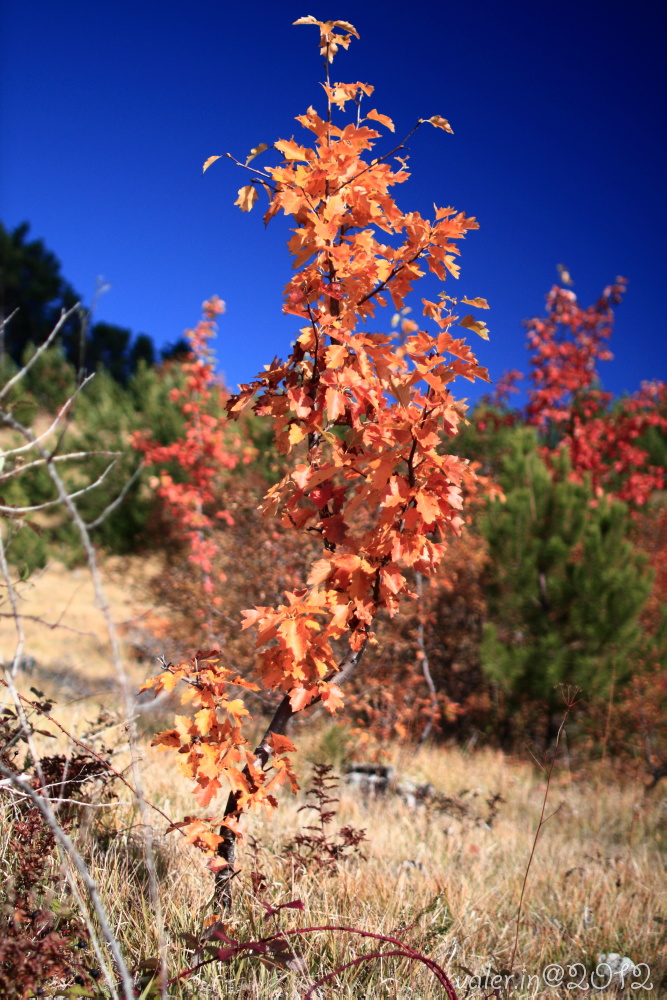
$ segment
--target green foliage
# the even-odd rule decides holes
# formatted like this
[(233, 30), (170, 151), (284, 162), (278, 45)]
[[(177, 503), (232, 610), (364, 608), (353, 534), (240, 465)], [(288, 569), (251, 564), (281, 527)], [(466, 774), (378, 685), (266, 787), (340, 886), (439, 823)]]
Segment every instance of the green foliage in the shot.
[[(27, 350), (34, 352), (34, 345), (41, 345), (50, 335), (64, 311), (72, 309), (82, 299), (61, 274), (61, 266), (55, 254), (47, 248), (42, 240), (28, 240), (29, 224), (23, 223), (10, 232), (0, 222), (0, 321), (12, 316), (0, 337), (0, 365), (5, 353), (18, 364), (23, 362)], [(82, 335), (80, 317), (74, 313), (63, 325), (58, 337), (58, 344), (64, 357), (77, 368), (83, 367), (91, 373), (101, 364), (120, 383), (125, 384), (142, 361), (149, 365), (155, 362), (155, 351), (151, 338), (143, 333), (134, 339), (131, 331), (106, 322), (96, 323)]]
[(480, 523), (491, 557), (487, 583), (489, 618), (482, 645), (482, 662), (487, 675), (505, 691), (511, 705), (526, 699), (541, 701), (551, 712), (563, 701), (557, 685), (572, 684), (603, 698), (614, 676), (618, 683), (628, 678), (641, 638), (638, 616), (651, 590), (645, 557), (630, 545), (628, 511), (622, 503), (605, 498), (595, 499), (587, 485), (569, 481), (567, 458), (563, 456), (554, 476), (539, 455), (535, 431), (521, 426), (510, 433), (511, 445), (500, 467), (500, 483), (506, 494), (506, 502), (490, 503)]
[(30, 523), (22, 522), (16, 522), (9, 527), (5, 541), (8, 561), (15, 566), (21, 578), (26, 579), (34, 572), (45, 567), (48, 560), (49, 549), (45, 535), (41, 529), (37, 530)]
[[(92, 532), (93, 540), (111, 552), (124, 555), (148, 543), (147, 527), (154, 504), (153, 492), (147, 488), (145, 471), (138, 474), (138, 459), (129, 442), (133, 432), (149, 428), (165, 445), (178, 438), (183, 418), (170, 399), (170, 393), (182, 379), (181, 367), (175, 362), (151, 369), (142, 360), (125, 388), (102, 367), (77, 397), (56, 454), (85, 453), (86, 457), (59, 463), (58, 469), (68, 490), (79, 490), (103, 477), (96, 488), (79, 496), (75, 502), (85, 523), (93, 523), (126, 490), (123, 500)], [(37, 531), (13, 521), (7, 534), (8, 558), (24, 576), (44, 566), (50, 555), (72, 566), (84, 559), (79, 533), (61, 505), (29, 516)], [(37, 412), (53, 416), (71, 395), (76, 385), (76, 373), (58, 345), (42, 353), (20, 385), (13, 408), (18, 418), (29, 425)], [(44, 464), (19, 472), (3, 482), (2, 493), (6, 505), (21, 507), (50, 503), (58, 494)], [(35, 349), (27, 349), (26, 360)], [(17, 435), (14, 444), (22, 444)]]
[(457, 454), (478, 464), (480, 473), (493, 478), (500, 478), (503, 466), (503, 462), (512, 448), (517, 426), (517, 418), (509, 411), (481, 402), (469, 417), (469, 423), (461, 428), (455, 437), (445, 443)]
[[(46, 349), (32, 365), (21, 382), (22, 391), (27, 394), (36, 406), (46, 410), (51, 414), (55, 414), (74, 393), (76, 386), (76, 372), (67, 359), (62, 345), (57, 343)], [(33, 342), (27, 345), (20, 362), (25, 366), (33, 357), (37, 349)]]
[[(137, 475), (138, 460), (136, 453), (130, 446), (130, 438), (135, 431), (149, 428), (164, 444), (175, 440), (181, 432), (182, 417), (168, 396), (182, 378), (179, 365), (168, 365), (160, 369), (150, 368), (142, 361), (125, 388), (101, 367), (77, 401), (72, 428), (67, 439), (71, 450), (91, 452), (92, 456), (87, 465), (89, 479), (94, 479), (102, 475), (112, 461), (114, 465), (99, 487), (78, 499), (77, 505), (85, 521), (93, 523), (118, 496), (135, 476), (121, 503), (93, 532), (94, 540), (108, 550), (120, 554), (131, 552), (147, 542), (146, 531), (154, 503), (152, 492), (147, 489), (145, 472)], [(70, 524), (64, 526), (59, 536), (63, 540), (63, 532), (72, 533), (72, 544), (76, 544)], [(114, 457), (94, 452), (118, 453)]]
[(643, 435), (637, 441), (638, 446), (646, 451), (648, 456), (648, 463), (652, 466), (664, 468), (667, 467), (667, 436), (661, 428), (657, 426), (650, 426), (645, 431)]
[(279, 481), (284, 474), (287, 466), (286, 456), (280, 455), (277, 450), (271, 429), (267, 426), (267, 422), (258, 417), (254, 413), (244, 414), (243, 434), (255, 450), (255, 457), (249, 465), (240, 464), (232, 473), (241, 477), (250, 473), (256, 473), (268, 487)]

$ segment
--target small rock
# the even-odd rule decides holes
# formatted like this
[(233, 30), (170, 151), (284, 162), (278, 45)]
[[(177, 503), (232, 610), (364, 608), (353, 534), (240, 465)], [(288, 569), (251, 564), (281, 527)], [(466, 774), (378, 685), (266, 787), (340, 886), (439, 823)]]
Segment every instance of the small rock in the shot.
[(602, 979), (606, 977), (608, 968), (611, 979), (609, 985), (620, 983), (622, 984), (635, 970), (635, 964), (632, 959), (626, 956), (622, 956), (618, 953), (600, 953), (597, 960), (598, 964), (596, 971), (598, 978)]

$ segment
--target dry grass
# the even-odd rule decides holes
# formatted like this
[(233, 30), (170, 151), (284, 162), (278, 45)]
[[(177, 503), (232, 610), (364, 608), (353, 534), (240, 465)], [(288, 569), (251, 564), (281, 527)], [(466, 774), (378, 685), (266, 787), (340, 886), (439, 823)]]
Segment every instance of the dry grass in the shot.
[[(269, 885), (260, 895), (272, 904), (301, 899), (304, 912), (283, 911), (277, 919), (279, 928), (342, 925), (399, 937), (440, 962), (462, 985), (471, 974), (505, 973), (512, 955), (521, 886), (543, 803), (545, 775), (528, 755), (521, 762), (486, 749), (470, 753), (455, 748), (424, 748), (415, 753), (396, 747), (392, 755), (397, 770), (468, 804), (465, 816), (420, 805), (414, 812), (395, 797), (367, 802), (348, 790), (341, 791), (337, 822), (367, 829), (366, 860), (350, 858), (332, 875), (300, 871), (283, 857), (283, 846), (309, 819), (298, 811), (304, 800), (284, 793), (276, 816), (252, 815), (246, 822), (247, 837), (240, 850), (234, 912), (226, 921), (228, 935), (245, 941), (276, 930), (252, 890), (248, 873), (259, 866)], [(620, 778), (601, 765), (572, 775), (565, 760), (555, 768), (547, 810), (551, 816), (540, 834), (525, 896), (514, 968), (520, 976), (512, 997), (554, 997), (578, 992), (550, 989), (532, 979), (551, 963), (595, 966), (599, 953), (619, 952), (651, 967), (652, 992), (626, 989), (627, 996), (666, 996), (664, 943), (667, 909), (664, 891), (665, 803), (662, 785), (647, 794), (641, 779)], [(97, 712), (95, 692), (106, 691), (102, 703), (112, 710), (109, 657), (88, 576), (53, 566), (24, 591), (23, 611), (53, 622), (60, 617), (76, 632), (49, 629), (25, 619), (26, 648), (58, 689), (57, 667), (76, 676), (88, 693), (56, 716), (80, 735)], [(124, 952), (132, 965), (157, 954), (157, 940), (135, 804), (125, 788), (117, 787), (122, 806), (94, 814), (103, 815), (107, 833), (80, 833), (84, 850)], [(318, 933), (294, 945), (307, 962), (308, 974), (263, 966), (255, 959), (212, 965), (171, 990), (170, 997), (275, 1000), (302, 997), (310, 982), (372, 948), (369, 942), (341, 934)], [(201, 934), (214, 886), (198, 855), (181, 847), (178, 834), (162, 835), (166, 824), (156, 817), (160, 889), (168, 934), (168, 964), (172, 974), (195, 961), (182, 934)], [(319, 997), (433, 1000), (443, 992), (425, 968), (387, 958), (353, 968), (319, 990)], [(148, 748), (148, 734), (161, 724), (144, 716), (143, 775), (147, 797), (176, 820), (195, 811), (188, 782), (176, 775), (174, 757)], [(317, 729), (297, 728), (293, 736), (300, 750), (294, 763), (306, 780), (315, 760), (343, 764), (346, 741), (342, 729), (321, 723)], [(106, 570), (106, 590), (118, 622), (137, 617), (136, 584), (146, 570), (113, 562)], [(126, 763), (122, 722), (112, 720), (103, 742), (119, 744), (115, 767)], [(8, 657), (15, 639), (6, 620), (0, 631), (0, 650)], [(492, 825), (482, 822), (488, 813), (486, 800), (497, 793), (503, 798)], [(65, 746), (61, 738), (43, 743), (49, 754)], [(44, 682), (43, 676), (22, 678), (21, 688)], [(151, 668), (133, 665), (130, 676), (137, 680)]]
[[(281, 846), (305, 820), (296, 813), (300, 802), (284, 801), (276, 820), (254, 817), (248, 829), (263, 846), (262, 867), (273, 885), (272, 902), (301, 898), (307, 908), (291, 925), (342, 924), (391, 935), (414, 924), (406, 940), (429, 953), (455, 974), (507, 970), (513, 945), (519, 894), (542, 803), (544, 784), (531, 765), (513, 763), (489, 751), (467, 756), (458, 750), (421, 750), (409, 763), (409, 772), (452, 796), (471, 788), (479, 790), (472, 811), (483, 813), (482, 800), (498, 791), (505, 801), (492, 828), (422, 808), (413, 812), (396, 800), (365, 803), (342, 793), (338, 820), (368, 829), (368, 861), (349, 861), (335, 878), (295, 873), (280, 860)], [(642, 787), (619, 787), (608, 780), (575, 782), (564, 772), (552, 790), (551, 809), (559, 809), (543, 829), (528, 884), (515, 967), (535, 974), (552, 962), (595, 964), (598, 953), (615, 951), (651, 965), (656, 973), (664, 931), (665, 899), (659, 897), (661, 866), (658, 843), (662, 804), (646, 797)], [(427, 973), (389, 963), (356, 969), (333, 989), (330, 996), (436, 997), (439, 993)], [(326, 973), (363, 943), (320, 938), (304, 949), (312, 972)], [(248, 934), (259, 910), (246, 889), (239, 888), (239, 911), (231, 925), (241, 934)], [(254, 979), (256, 996), (270, 996), (267, 980)], [(252, 862), (246, 852), (241, 868)], [(172, 793), (170, 808), (178, 807)]]
[[(513, 950), (519, 894), (542, 804), (546, 781), (534, 764), (514, 761), (490, 750), (467, 754), (458, 749), (423, 749), (411, 756), (397, 748), (394, 761), (401, 772), (469, 802), (469, 816), (459, 817), (424, 806), (412, 811), (393, 797), (367, 802), (343, 789), (336, 822), (367, 829), (366, 860), (350, 859), (333, 876), (301, 871), (282, 859), (282, 847), (307, 821), (307, 814), (297, 812), (304, 799), (284, 795), (275, 817), (251, 816), (246, 825), (248, 836), (240, 852), (235, 911), (225, 924), (230, 937), (249, 940), (276, 930), (251, 890), (249, 872), (259, 866), (269, 882), (261, 897), (274, 904), (302, 899), (303, 913), (283, 912), (278, 919), (281, 928), (338, 924), (400, 937), (438, 961), (462, 984), (470, 974), (505, 973)], [(663, 949), (666, 912), (660, 850), (664, 832), (664, 804), (658, 789), (648, 796), (640, 782), (617, 782), (601, 771), (575, 778), (564, 768), (555, 771), (548, 811), (555, 813), (542, 829), (528, 883), (514, 969), (525, 976), (524, 989), (517, 988), (511, 996), (554, 996), (557, 992), (527, 980), (552, 963), (581, 963), (590, 969), (601, 952), (618, 952), (650, 965), (655, 998), (665, 974)], [(138, 820), (133, 808), (114, 809), (108, 836), (88, 842), (93, 871), (126, 954), (138, 961), (156, 954), (156, 942), (140, 840), (132, 826)], [(264, 967), (255, 960), (210, 966), (169, 994), (174, 997), (297, 998), (319, 976), (371, 949), (369, 941), (323, 932), (294, 945), (306, 960), (310, 976)], [(173, 973), (194, 961), (180, 934), (202, 932), (213, 885), (198, 856), (181, 848), (175, 833), (159, 842), (160, 885), (169, 938), (169, 966)], [(443, 995), (428, 971), (390, 958), (356, 967), (320, 989), (319, 997), (429, 999)], [(152, 800), (176, 818), (193, 811), (188, 784), (175, 776), (168, 756), (146, 748), (144, 763), (145, 786)], [(309, 774), (308, 759), (321, 758), (324, 745), (334, 745), (341, 734), (324, 730), (303, 739), (302, 773)], [(486, 798), (499, 792), (504, 800), (491, 827), (479, 821), (487, 814)], [(251, 849), (252, 837), (262, 846), (257, 853)]]
[[(70, 569), (55, 560), (28, 580), (15, 585), (25, 638), (24, 658), (30, 666), (21, 672), (22, 690), (28, 682), (62, 697), (96, 695), (115, 686), (109, 638), (103, 614), (97, 606), (91, 576), (87, 567)], [(114, 621), (125, 640), (124, 654), (132, 677), (138, 684), (147, 674), (130, 655), (130, 639), (134, 631), (152, 616), (159, 613), (146, 596), (146, 582), (157, 570), (158, 562), (144, 557), (130, 558), (113, 557), (106, 560), (101, 566), (104, 589), (113, 611)], [(12, 661), (16, 644), (16, 628), (7, 603), (3, 603), (0, 621), (0, 654), (6, 663)]]

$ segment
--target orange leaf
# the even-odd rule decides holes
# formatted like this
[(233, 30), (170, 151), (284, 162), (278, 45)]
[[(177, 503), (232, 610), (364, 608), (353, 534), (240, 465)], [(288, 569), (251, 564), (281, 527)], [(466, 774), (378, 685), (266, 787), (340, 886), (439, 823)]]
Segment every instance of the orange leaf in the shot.
[(335, 422), (340, 415), (345, 413), (345, 406), (346, 400), (344, 395), (334, 388), (326, 388), (326, 398), (327, 412), (329, 420)]
[(194, 658), (200, 663), (204, 661), (211, 661), (218, 662), (221, 657), (221, 651), (217, 649), (203, 651), (199, 650)]
[(349, 32), (359, 38), (358, 33), (354, 27), (350, 22), (342, 20), (337, 20), (333, 22), (334, 27), (339, 27)]
[(244, 774), (236, 768), (230, 768), (225, 771), (225, 776), (233, 791), (239, 791), (247, 793), (249, 790), (248, 782)]
[(317, 695), (318, 691), (317, 687), (313, 687), (308, 689), (300, 686), (292, 689), (290, 693), (290, 702), (292, 709), (295, 713), (300, 711), (312, 702), (313, 698)]
[(307, 583), (312, 586), (316, 586), (326, 580), (331, 570), (331, 560), (324, 558), (315, 561), (312, 566)]
[(469, 300), (467, 297), (463, 297), (460, 301), (466, 304), (472, 305), (479, 308), (488, 309), (490, 308), (488, 304), (487, 300), (481, 297), (475, 297)]
[(252, 148), (245, 161), (246, 166), (258, 155), (267, 149), (268, 149), (268, 145), (264, 143), (259, 143), (257, 146)]
[(278, 631), (284, 640), (287, 647), (293, 654), (296, 660), (300, 660), (304, 658), (307, 652), (308, 646), (308, 633), (302, 619), (294, 618), (287, 618), (278, 626)]
[(322, 535), (326, 540), (335, 544), (340, 544), (345, 540), (347, 533), (348, 525), (341, 514), (324, 519), (321, 529)]
[(246, 185), (239, 189), (237, 200), (233, 203), (239, 206), (241, 211), (248, 212), (251, 210), (258, 197), (257, 189), (252, 185)]
[[(228, 862), (220, 857), (213, 857), (206, 863), (206, 868), (215, 874), (228, 867)], [(210, 926), (218, 922), (220, 915), (214, 914), (204, 920), (204, 927)]]
[(435, 522), (437, 518), (441, 516), (441, 511), (436, 499), (428, 494), (420, 491), (415, 497), (416, 507), (426, 523), (431, 524)]
[(217, 722), (217, 716), (215, 711), (210, 708), (205, 708), (195, 714), (195, 723), (198, 730), (202, 736), (206, 736)]
[(359, 556), (353, 553), (345, 553), (340, 555), (336, 555), (332, 561), (336, 566), (338, 568), (350, 574), (359, 568), (361, 564), (361, 560)]
[(390, 383), (391, 391), (398, 400), (400, 404), (403, 408), (406, 408), (410, 400), (410, 388), (404, 384), (390, 378), (389, 383)]
[(204, 807), (208, 805), (213, 797), (216, 795), (218, 790), (222, 787), (220, 781), (216, 778), (211, 780), (199, 783), (199, 787), (194, 791), (194, 796), (200, 807)]
[(459, 321), (459, 325), (463, 327), (471, 330), (476, 333), (485, 340), (489, 339), (488, 329), (483, 321), (477, 321), (472, 315), (468, 315)]
[(181, 744), (181, 739), (178, 731), (174, 729), (156, 735), (151, 742), (150, 746), (158, 746), (166, 748), (172, 747), (175, 748), (180, 748)]
[(286, 160), (291, 161), (308, 161), (310, 152), (306, 147), (300, 146), (294, 141), (279, 140), (274, 144), (276, 149), (283, 153)]
[(302, 441), (306, 436), (306, 431), (296, 423), (291, 423), (289, 430), (289, 442), (292, 447)]
[(255, 625), (262, 619), (264, 618), (268, 609), (266, 608), (259, 608), (255, 607), (254, 609), (244, 610), (240, 613), (247, 619), (242, 623), (242, 630)]
[(271, 733), (267, 741), (273, 752), (277, 754), (291, 752), (296, 752), (297, 748), (293, 744), (289, 738), (281, 734)]
[(342, 365), (349, 353), (348, 349), (345, 345), (337, 344), (331, 344), (326, 351), (326, 363), (328, 368), (336, 369)]
[(341, 689), (336, 684), (330, 684), (320, 691), (323, 703), (327, 710), (333, 714), (336, 710), (344, 705)]
[(166, 672), (160, 675), (160, 680), (163, 690), (171, 693), (177, 685), (181, 675), (170, 672)]
[(397, 595), (401, 592), (405, 584), (405, 579), (401, 572), (395, 567), (381, 569), (381, 578), (383, 583), (390, 592)]
[(203, 173), (209, 168), (211, 164), (221, 157), (221, 154), (216, 156), (211, 156), (207, 158), (203, 165)]
[(395, 128), (393, 122), (389, 117), (377, 112), (377, 110), (373, 109), (366, 114), (366, 118), (378, 121), (394, 132)]
[(185, 716), (176, 715), (175, 718), (176, 727), (183, 741), (188, 741), (190, 737), (197, 734), (196, 728), (189, 717)]
[(240, 725), (242, 716), (248, 716), (250, 712), (246, 709), (242, 699), (235, 699), (231, 701), (222, 701), (221, 706), (226, 711), (233, 717), (237, 725)]
[(453, 130), (447, 120), (440, 116), (436, 115), (428, 119), (420, 119), (420, 123), (431, 123), (435, 128), (440, 128), (452, 134), (453, 134)]
[(220, 770), (218, 763), (219, 749), (218, 745), (204, 744), (200, 746), (201, 752), (201, 758), (198, 769), (198, 774), (213, 779), (218, 777)]
[(282, 758), (274, 758), (273, 765), (275, 773), (269, 781), (266, 787), (267, 791), (272, 790), (279, 785), (283, 785), (287, 779), (290, 784), (292, 792), (295, 793), (299, 790), (299, 785), (288, 758), (284, 757)]

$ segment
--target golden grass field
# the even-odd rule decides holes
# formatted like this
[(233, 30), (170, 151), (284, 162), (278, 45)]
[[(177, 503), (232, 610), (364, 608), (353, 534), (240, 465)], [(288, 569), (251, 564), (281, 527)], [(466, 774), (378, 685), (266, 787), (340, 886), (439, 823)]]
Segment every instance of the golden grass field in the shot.
[[(301, 810), (305, 798), (282, 792), (277, 814), (249, 816), (238, 858), (234, 912), (224, 920), (228, 936), (246, 941), (282, 928), (341, 925), (400, 938), (440, 963), (458, 984), (458, 997), (485, 995), (472, 976), (506, 974), (513, 951), (521, 891), (544, 800), (547, 773), (528, 752), (519, 760), (489, 749), (426, 746), (415, 752), (395, 745), (389, 755), (398, 773), (432, 785), (464, 810), (421, 805), (412, 810), (393, 794), (370, 801), (343, 787), (332, 832), (347, 823), (366, 830), (365, 859), (350, 857), (330, 875), (316, 869), (304, 871), (283, 856), (283, 847), (314, 815)], [(588, 977), (600, 954), (615, 952), (651, 969), (627, 983), (620, 995), (647, 998), (666, 996), (665, 782), (647, 792), (641, 771), (617, 773), (610, 762), (570, 771), (565, 747), (553, 771), (546, 813), (527, 880), (514, 963), (514, 997), (586, 996), (601, 992), (545, 985), (543, 970), (577, 964), (575, 983)], [(126, 743), (106, 645), (87, 574), (54, 566), (24, 591), (24, 614), (61, 621), (75, 631), (52, 629), (26, 620), (26, 651), (46, 669), (37, 679), (71, 704), (53, 713), (76, 733), (83, 733), (102, 707), (109, 713), (106, 730), (99, 738), (120, 750), (113, 763), (118, 767), (127, 762)], [(156, 956), (157, 941), (135, 804), (126, 788), (117, 786), (119, 805), (96, 811), (107, 833), (90, 833), (81, 841), (114, 928), (130, 964)], [(214, 964), (169, 991), (172, 997), (297, 1000), (317, 978), (378, 946), (344, 933), (322, 932), (299, 939), (293, 948), (305, 961), (308, 973), (263, 965), (256, 959)], [(164, 835), (165, 823), (157, 817), (155, 830), (170, 974), (195, 961), (183, 934), (199, 934), (211, 909), (212, 881), (198, 854), (179, 845), (179, 834)], [(320, 998), (433, 1000), (445, 994), (426, 967), (389, 957), (350, 968), (317, 990)], [(140, 717), (143, 780), (148, 798), (176, 820), (197, 811), (186, 781), (176, 772), (174, 756), (149, 748), (150, 731), (170, 721), (162, 712), (155, 724), (148, 713)], [(315, 761), (332, 762), (339, 773), (345, 762), (346, 733), (333, 723), (321, 722), (312, 729), (306, 723), (293, 729), (296, 768), (306, 785)], [(117, 623), (129, 622), (152, 610), (141, 590), (137, 566), (115, 564), (106, 567), (105, 588)], [(301, 899), (304, 911), (286, 910), (266, 920), (259, 898), (274, 904)], [(8, 619), (3, 619), (0, 649), (7, 660), (14, 640)], [(251, 870), (262, 871), (267, 886), (255, 895), (249, 879)], [(130, 660), (128, 669), (134, 684), (151, 669)], [(496, 817), (489, 824), (487, 799), (500, 794)], [(59, 680), (59, 670), (77, 675), (72, 690)], [(63, 740), (45, 741), (50, 752)], [(35, 681), (22, 677), (22, 690)]]

